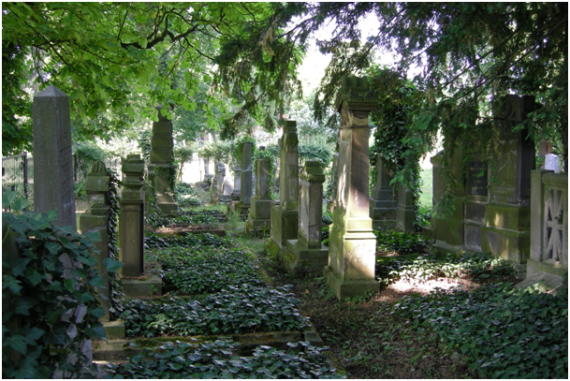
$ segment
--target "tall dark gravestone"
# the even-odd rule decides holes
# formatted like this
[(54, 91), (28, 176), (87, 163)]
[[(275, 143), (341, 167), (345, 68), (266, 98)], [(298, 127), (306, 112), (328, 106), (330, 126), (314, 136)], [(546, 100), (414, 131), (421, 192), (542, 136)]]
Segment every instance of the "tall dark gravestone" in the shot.
[(486, 206), (485, 217), (485, 226), (482, 230), (482, 249), (502, 258), (510, 260), (526, 269), (526, 261), (530, 256), (530, 205), (531, 171), (535, 169), (535, 148), (531, 139), (527, 139), (528, 135), (528, 128), (513, 131), (514, 127), (524, 121), (527, 114), (535, 110), (535, 97), (507, 95), (501, 104), (501, 109), (495, 112), (496, 124), (501, 136), (497, 169), (495, 176), (497, 181), (490, 182), (489, 187), (490, 200)]
[(68, 225), (76, 229), (76, 223), (72, 159), (71, 136), (69, 96), (52, 85), (34, 95), (33, 104), (33, 136), (34, 162), (34, 208), (36, 212), (45, 213), (54, 209), (58, 214), (58, 224), (63, 225)]
[(333, 214), (333, 223), (330, 228), (328, 265), (324, 269), (325, 283), (335, 291), (338, 299), (363, 295), (368, 291), (379, 292), (379, 285), (375, 278), (376, 246), (376, 238), (373, 232), (369, 206), (369, 139), (370, 127), (368, 123), (368, 114), (376, 108), (376, 95), (369, 89), (367, 78), (345, 77), (335, 103), (336, 109), (341, 115), (338, 168), (337, 205)]

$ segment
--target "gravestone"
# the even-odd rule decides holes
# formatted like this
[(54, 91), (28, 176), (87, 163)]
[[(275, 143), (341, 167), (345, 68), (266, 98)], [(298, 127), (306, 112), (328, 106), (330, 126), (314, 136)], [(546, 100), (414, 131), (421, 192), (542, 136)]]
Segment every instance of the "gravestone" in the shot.
[(34, 212), (45, 213), (52, 210), (57, 211), (59, 224), (71, 226), (77, 228), (75, 210), (72, 158), (69, 96), (52, 85), (34, 95), (33, 104), (33, 134), (34, 164)]
[(241, 184), (241, 167), (239, 163), (235, 163), (234, 166), (234, 185), (233, 190), (231, 194), (231, 198), (234, 202), (240, 199)]
[(123, 277), (138, 277), (142, 275), (144, 271), (144, 194), (142, 190), (144, 170), (144, 162), (139, 155), (129, 155), (122, 161), (123, 183), (123, 190), (120, 202), (121, 211), (120, 226), (120, 259), (124, 264), (122, 271)]
[(486, 205), (485, 212), (485, 225), (482, 229), (482, 250), (511, 261), (519, 265), (521, 272), (518, 276), (523, 276), (522, 272), (526, 271), (526, 262), (530, 255), (530, 180), (531, 172), (535, 167), (535, 151), (534, 144), (531, 139), (527, 139), (528, 133), (528, 128), (512, 132), (513, 127), (524, 121), (527, 114), (535, 109), (535, 97), (508, 95), (502, 102), (500, 110), (495, 112), (497, 119), (496, 126), (499, 130), (500, 136), (499, 154), (497, 170), (495, 174), (497, 182), (489, 182), (489, 201)]
[(382, 231), (389, 230), (394, 230), (396, 227), (396, 216), (397, 202), (390, 184), (391, 179), (386, 168), (383, 164), (382, 160), (379, 156), (376, 160), (376, 177), (374, 185), (371, 191), (370, 202), (370, 215), (373, 221), (373, 229)]
[(320, 272), (328, 262), (328, 247), (323, 248), (321, 242), (322, 215), (323, 199), (323, 184), (325, 180), (325, 176), (317, 160), (307, 160), (300, 174), (301, 189), (299, 203), (299, 222), (298, 239), (294, 240), (287, 240), (287, 246), (288, 252), (280, 256), (281, 265), (290, 273), (295, 276), (306, 273)]
[(275, 172), (274, 183), (274, 192), (277, 196), (279, 194), (280, 178), (279, 179), (280, 169), (280, 155), (282, 143), (282, 139), (280, 138), (279, 137), (277, 146), (278, 150), (278, 154), (274, 163)]
[(531, 254), (527, 261), (527, 267), (526, 280), (516, 286), (520, 288), (525, 288), (537, 283), (543, 283), (540, 288), (560, 289), (567, 288), (567, 282), (564, 282), (564, 277), (568, 272), (568, 174), (557, 174), (549, 170), (532, 170), (531, 175)]
[(480, 160), (479, 155), (474, 155), (473, 159), (467, 163), (467, 167), (465, 200), (464, 221), (464, 248), (471, 251), (478, 252), (482, 250), (482, 232), (485, 226), (485, 222), (486, 206), (488, 202), (488, 168), (486, 163)]
[(398, 189), (398, 200), (396, 212), (396, 229), (407, 233), (415, 231), (414, 227), (415, 217), (415, 212), (414, 199), (412, 191), (403, 184), (399, 184)]
[(270, 212), (272, 203), (270, 196), (270, 178), (272, 174), (270, 171), (270, 159), (261, 159), (256, 161), (256, 194), (251, 199), (251, 206), (249, 218), (245, 225), (245, 233), (249, 236), (261, 236), (271, 228)]
[(240, 216), (243, 220), (247, 219), (250, 207), (252, 194), (252, 171), (252, 158), (253, 144), (249, 142), (242, 143), (240, 161), (241, 159), (240, 201), (236, 205), (236, 211), (238, 211)]
[(283, 120), (283, 135), (281, 140), (280, 163), (280, 170), (279, 203), (271, 208), (271, 241), (281, 249), (286, 247), (287, 240), (297, 238), (298, 230), (298, 200), (299, 194), (298, 163), (298, 139), (296, 125), (295, 121), (287, 120)]
[(172, 122), (166, 117), (161, 114), (161, 109), (159, 106), (158, 111), (158, 121), (153, 123), (150, 157), (150, 164), (148, 168), (149, 179), (154, 186), (155, 194), (159, 208), (165, 216), (172, 217), (178, 216), (178, 205), (174, 199), (171, 179), (175, 175), (176, 167), (173, 163), (174, 159), (173, 148), (173, 136), (172, 138), (173, 127)]
[(338, 180), (338, 160), (339, 154), (335, 153), (333, 156), (333, 161), (331, 173), (331, 180), (330, 178), (331, 183), (330, 188), (331, 186), (331, 193), (327, 205), (327, 210), (332, 213), (333, 213), (336, 206), (336, 200)]
[(97, 267), (105, 285), (103, 288), (96, 287), (98, 295), (97, 299), (104, 309), (105, 313), (99, 321), (106, 322), (110, 320), (110, 290), (109, 275), (103, 261), (109, 257), (108, 248), (109, 239), (107, 231), (107, 227), (110, 207), (108, 196), (110, 177), (107, 173), (104, 163), (100, 161), (96, 161), (87, 175), (85, 188), (89, 205), (85, 213), (79, 215), (79, 231), (82, 235), (88, 232), (99, 232), (101, 240), (94, 243), (95, 248), (99, 250)]
[(379, 284), (375, 279), (376, 239), (372, 229), (372, 220), (369, 216), (369, 134), (368, 115), (376, 106), (376, 96), (370, 89), (366, 78), (344, 77), (335, 104), (341, 118), (338, 167), (337, 204), (333, 214), (333, 223), (330, 228), (328, 265), (324, 269), (325, 283), (333, 289), (340, 300), (350, 297), (363, 295), (368, 291), (379, 292)]
[[(453, 190), (453, 198), (454, 210), (452, 214), (447, 216), (436, 216), (432, 217), (431, 224), (432, 229), (435, 233), (435, 243), (433, 247), (437, 252), (444, 253), (450, 252), (454, 253), (458, 253), (464, 250), (465, 209), (465, 185), (461, 180), (462, 176), (461, 167), (462, 157), (462, 153), (456, 149), (450, 163), (452, 175), (456, 180)], [(433, 177), (433, 194), (432, 198), (433, 208), (435, 210), (443, 195), (447, 185), (444, 180), (441, 171), (444, 166), (443, 159), (443, 152), (440, 152), (431, 158)]]

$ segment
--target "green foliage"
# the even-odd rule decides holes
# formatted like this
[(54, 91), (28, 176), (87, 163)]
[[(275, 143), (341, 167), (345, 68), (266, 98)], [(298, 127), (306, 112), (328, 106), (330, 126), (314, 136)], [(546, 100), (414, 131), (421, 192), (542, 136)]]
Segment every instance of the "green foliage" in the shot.
[(200, 246), (211, 247), (215, 248), (230, 245), (229, 240), (228, 239), (207, 233), (195, 234), (190, 234), (183, 236), (166, 236), (150, 232), (145, 233), (145, 249), (162, 248), (178, 246), (183, 246), (187, 248), (196, 248)]
[(138, 144), (142, 152), (142, 157), (144, 161), (148, 164), (150, 162), (151, 140), (152, 134), (152, 130), (144, 130), (140, 135), (139, 137)]
[(439, 277), (456, 278), (470, 278), (481, 281), (492, 279), (500, 279), (516, 275), (516, 272), (511, 263), (500, 258), (493, 257), (488, 253), (477, 253), (470, 255), (466, 254), (459, 258), (449, 253), (445, 258), (440, 258), (430, 255), (384, 258), (378, 260), (376, 266), (376, 275), (382, 282), (386, 284), (398, 279), (421, 281), (435, 279)]
[(179, 164), (178, 171), (178, 180), (180, 181), (182, 177), (182, 171), (184, 164), (191, 161), (192, 157), (193, 151), (192, 147), (184, 146), (175, 146), (173, 151), (175, 160)]
[(232, 162), (232, 151), (235, 144), (231, 141), (216, 141), (203, 145), (198, 151), (198, 155), (204, 158), (212, 159), (217, 162), (219, 161), (228, 164)]
[(472, 291), (454, 290), (449, 293), (438, 290), (425, 297), (408, 297), (394, 307), (394, 313), (408, 319), (414, 328), (428, 327), (434, 330), (442, 341), (450, 350), (458, 352), (472, 368), (477, 369), (481, 378), (568, 378), (568, 293), (564, 292), (555, 296), (531, 290), (515, 290), (508, 284), (497, 283), (484, 286)]
[[(113, 261), (119, 261), (119, 250), (118, 227), (120, 215), (120, 200), (117, 189), (121, 187), (121, 183), (116, 173), (111, 170), (107, 169), (107, 174), (110, 178), (109, 185), (109, 189), (106, 195), (109, 203), (109, 209), (107, 221), (107, 225), (108, 245), (107, 243), (108, 257)], [(118, 272), (109, 273), (110, 301), (110, 306), (109, 311), (112, 319), (117, 316), (122, 312), (122, 305), (119, 300), (125, 296), (119, 277)]]
[(171, 298), (169, 304), (159, 304), (135, 299), (125, 302), (122, 317), (125, 321), (127, 336), (132, 337), (136, 336), (153, 337), (164, 335), (178, 335), (178, 336), (257, 332), (282, 331), (291, 331), (303, 329), (307, 324), (295, 307), (299, 303), (286, 288), (271, 289), (251, 286), (246, 284), (235, 287), (231, 286), (221, 292), (208, 295), (199, 301), (195, 300), (186, 301), (179, 298)]
[(422, 253), (426, 252), (427, 244), (426, 239), (421, 235), (410, 233), (405, 233), (397, 231), (388, 231), (384, 232), (375, 232), (377, 244), (377, 251), (384, 252), (390, 252), (394, 251), (399, 254)]
[(27, 94), (22, 89), (28, 71), (24, 64), (26, 51), (24, 47), (19, 46), (15, 43), (2, 39), (2, 154), (5, 156), (17, 154), (24, 150), (31, 151), (32, 145), (32, 135), (31, 102)]
[(276, 170), (275, 165), (276, 156), (271, 151), (265, 150), (256, 150), (252, 158), (255, 176), (260, 176), (257, 172), (257, 166), (255, 163), (259, 160), (267, 159), (269, 163), (269, 167), (268, 171), (269, 175), (269, 195), (270, 199), (276, 199), (276, 196), (273, 191), (274, 187), (274, 180), (275, 176), (274, 175)]
[(324, 245), (328, 246), (330, 233), (329, 228), (329, 226), (323, 226), (321, 229), (321, 241), (322, 245)]
[(281, 379), (331, 378), (341, 378), (335, 373), (336, 369), (328, 365), (327, 357), (324, 352), (326, 348), (313, 347), (308, 342), (288, 343), (289, 348), (285, 351), (265, 346), (259, 346), (254, 349), (252, 357), (239, 357), (232, 354), (237, 350), (235, 343), (218, 340), (214, 342), (207, 342), (196, 345), (180, 342), (173, 343), (169, 342), (157, 349), (145, 348), (141, 354), (132, 357), (129, 362), (118, 366), (111, 364), (108, 369), (108, 373), (115, 378), (163, 378), (200, 379), (209, 378), (232, 379), (276, 378)]
[(241, 162), (241, 156), (243, 145), (243, 143), (248, 142), (252, 143), (252, 156), (255, 155), (256, 147), (256, 142), (254, 138), (250, 136), (246, 135), (244, 135), (238, 138), (237, 138), (233, 144), (233, 153), (234, 157), (239, 161), (237, 162)]
[(258, 265), (241, 250), (236, 249), (201, 247), (190, 250), (180, 246), (161, 250), (157, 259), (162, 266), (161, 274), (163, 281), (164, 292), (174, 295), (179, 294), (197, 294), (218, 292), (233, 285), (246, 284), (262, 286)]
[[(15, 235), (18, 252), (9, 251), (3, 253), (2, 273), (3, 305), (8, 308), (3, 311), (2, 322), (3, 376), (11, 378), (49, 378), (57, 371), (68, 377), (80, 374), (87, 360), (81, 351), (85, 340), (105, 337), (105, 331), (98, 320), (105, 312), (96, 299), (95, 287), (106, 287), (97, 269), (97, 256), (92, 240), (98, 239), (98, 235), (80, 235), (69, 227), (56, 225), (57, 214), (53, 212), (42, 214), (24, 212), (18, 215), (3, 212), (3, 245), (8, 238), (9, 231)], [(110, 259), (104, 262), (108, 270), (118, 267), (116, 261)]]
[(328, 145), (316, 144), (298, 144), (298, 154), (300, 165), (303, 165), (306, 160), (313, 159), (318, 160), (321, 168), (326, 168), (330, 163), (333, 155), (332, 151)]

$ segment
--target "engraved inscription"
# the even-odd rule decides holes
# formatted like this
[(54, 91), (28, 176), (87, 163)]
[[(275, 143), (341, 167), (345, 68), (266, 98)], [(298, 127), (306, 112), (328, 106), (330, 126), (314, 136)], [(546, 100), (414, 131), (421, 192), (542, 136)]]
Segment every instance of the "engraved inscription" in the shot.
[(470, 195), (487, 196), (487, 168), (486, 164), (480, 161), (473, 161), (468, 163), (468, 194)]

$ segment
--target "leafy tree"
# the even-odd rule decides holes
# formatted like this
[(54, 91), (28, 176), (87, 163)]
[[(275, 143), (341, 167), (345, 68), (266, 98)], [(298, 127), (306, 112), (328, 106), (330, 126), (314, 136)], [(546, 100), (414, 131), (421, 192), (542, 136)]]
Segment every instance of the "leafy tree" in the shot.
[[(275, 88), (268, 83), (278, 75), (281, 83), (288, 83), (289, 73), (295, 68), (287, 63), (276, 62), (261, 50), (268, 51), (263, 42), (271, 38), (270, 33), (262, 40), (252, 42), (256, 32), (271, 23), (274, 5), (269, 3), (30, 3), (3, 3), (3, 47), (9, 44), (32, 55), (24, 64), (26, 69), (32, 67), (41, 88), (49, 84), (55, 85), (70, 96), (73, 119), (81, 122), (81, 133), (85, 136), (105, 136), (125, 130), (139, 110), (144, 117), (156, 118), (156, 105), (170, 103), (189, 111), (195, 110), (197, 105), (193, 98), (201, 81), (218, 85), (220, 89), (231, 87), (233, 94), (245, 102), (233, 120), (238, 122), (242, 116), (250, 114), (257, 118), (262, 118), (261, 99), (274, 96), (263, 89), (270, 87), (274, 92), (286, 91), (284, 87)], [(228, 57), (229, 49), (241, 49), (234, 42), (241, 39), (245, 43), (254, 43), (254, 55)], [(218, 65), (219, 74), (214, 78), (207, 73), (192, 71), (196, 65), (200, 66), (205, 59), (210, 65)], [(177, 75), (183, 76), (184, 86), (176, 86)], [(108, 111), (113, 120), (106, 120), (100, 116)], [(230, 73), (239, 73), (241, 82), (235, 81)], [(252, 99), (253, 94), (260, 87), (263, 91)], [(209, 101), (216, 102), (216, 97), (210, 97)], [(8, 59), (3, 54), (3, 64)], [(208, 118), (216, 118), (212, 112)], [(221, 47), (221, 54), (216, 54)]]

